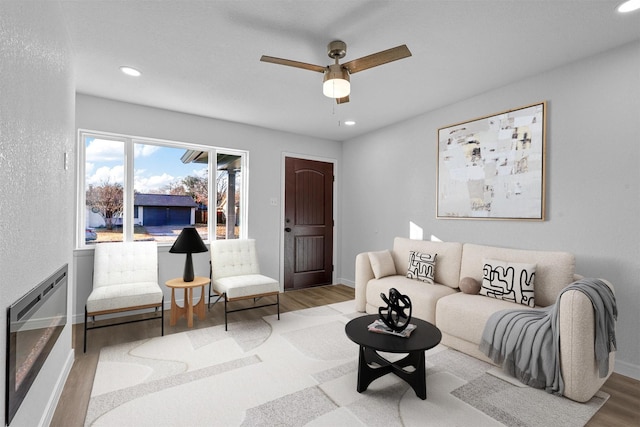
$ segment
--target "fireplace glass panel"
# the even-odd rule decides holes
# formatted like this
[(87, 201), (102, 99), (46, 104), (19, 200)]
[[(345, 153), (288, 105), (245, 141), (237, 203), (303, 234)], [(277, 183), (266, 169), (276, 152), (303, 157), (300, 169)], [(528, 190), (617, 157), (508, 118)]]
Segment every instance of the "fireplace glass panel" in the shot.
[(9, 307), (7, 311), (7, 368), (5, 414), (6, 424), (10, 423), (63, 329), (66, 323), (67, 315), (67, 264)]

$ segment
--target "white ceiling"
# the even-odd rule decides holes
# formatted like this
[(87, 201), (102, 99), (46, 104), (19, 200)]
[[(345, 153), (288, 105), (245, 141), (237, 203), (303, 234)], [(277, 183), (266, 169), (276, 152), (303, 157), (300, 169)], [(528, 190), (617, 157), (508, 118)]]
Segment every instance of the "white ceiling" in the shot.
[[(621, 0), (529, 0), (311, 1), (258, 0), (242, 1), (139, 1), (60, 0), (75, 54), (77, 92), (334, 140), (345, 140), (623, 44), (640, 39), (640, 10), (623, 16), (614, 10)], [(352, 75), (351, 103), (339, 105), (322, 94), (322, 74), (258, 61), (263, 54), (321, 65), (332, 63), (326, 54), (326, 44), (335, 39), (346, 41), (348, 48), (344, 62), (406, 43), (414, 56)], [(127, 77), (118, 70), (121, 65), (135, 66), (144, 74), (138, 78)], [(340, 123), (352, 119), (358, 123), (348, 128)]]

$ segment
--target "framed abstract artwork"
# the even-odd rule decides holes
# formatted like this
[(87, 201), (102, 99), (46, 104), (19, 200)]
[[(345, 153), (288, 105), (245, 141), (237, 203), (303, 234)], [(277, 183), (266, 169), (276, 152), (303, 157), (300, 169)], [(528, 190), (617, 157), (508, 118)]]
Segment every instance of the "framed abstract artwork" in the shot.
[(437, 218), (481, 219), (545, 220), (545, 197), (546, 101), (452, 125), (438, 129), (437, 214)]

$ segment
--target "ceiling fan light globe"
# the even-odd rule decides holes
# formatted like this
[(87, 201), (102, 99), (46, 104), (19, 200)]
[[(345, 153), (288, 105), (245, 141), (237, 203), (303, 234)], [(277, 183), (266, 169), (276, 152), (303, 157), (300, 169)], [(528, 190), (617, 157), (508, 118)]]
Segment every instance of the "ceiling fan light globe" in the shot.
[(350, 83), (349, 72), (338, 64), (334, 64), (329, 66), (324, 76), (323, 91), (324, 95), (330, 98), (342, 98), (348, 96), (350, 93)]
[(350, 83), (348, 80), (340, 79), (332, 79), (330, 80), (326, 80), (323, 84), (323, 94), (330, 98), (342, 98), (348, 96), (350, 93)]

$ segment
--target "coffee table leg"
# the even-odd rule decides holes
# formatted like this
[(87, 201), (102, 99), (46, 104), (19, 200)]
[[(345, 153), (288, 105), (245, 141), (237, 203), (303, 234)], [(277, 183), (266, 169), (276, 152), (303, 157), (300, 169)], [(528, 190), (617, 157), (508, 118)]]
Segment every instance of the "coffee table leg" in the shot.
[[(394, 363), (392, 363), (382, 357), (375, 351), (360, 345), (359, 352), (358, 376), (357, 385), (357, 391), (362, 392), (366, 390), (372, 381), (385, 375), (392, 372), (405, 381), (413, 388), (417, 396), (422, 400), (426, 400), (426, 382), (425, 351), (420, 351), (408, 354), (406, 357)], [(416, 369), (412, 372), (407, 372), (403, 368), (407, 366), (412, 366)], [(381, 366), (374, 368), (368, 365), (373, 362)]]
[[(358, 379), (357, 382), (357, 391), (362, 392), (366, 390), (372, 381), (385, 375), (392, 372), (392, 368), (388, 361), (378, 355), (375, 351), (360, 345), (359, 350)], [(376, 362), (381, 366), (377, 368), (373, 368), (368, 365), (372, 362)]]
[[(414, 390), (419, 399), (426, 400), (426, 379), (425, 356), (425, 351), (419, 351), (411, 353), (401, 360), (393, 364), (394, 368), (393, 372), (408, 383)], [(407, 366), (412, 366), (416, 369), (412, 372), (408, 372), (403, 369), (401, 369)]]
[(409, 383), (412, 387), (419, 398), (426, 401), (426, 380), (425, 357), (425, 351), (420, 351), (417, 355), (418, 359), (414, 365), (415, 369), (411, 376)]

